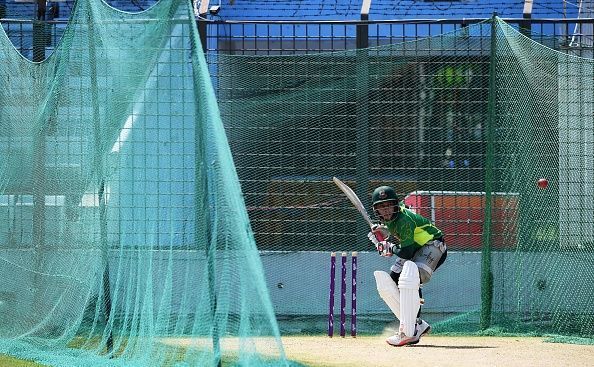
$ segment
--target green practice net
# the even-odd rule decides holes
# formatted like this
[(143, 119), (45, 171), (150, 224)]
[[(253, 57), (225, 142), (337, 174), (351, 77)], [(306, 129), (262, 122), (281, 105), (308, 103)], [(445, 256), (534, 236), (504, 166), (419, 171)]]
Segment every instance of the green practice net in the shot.
[[(445, 232), (449, 258), (424, 287), (424, 317), (441, 333), (526, 334), (553, 334), (589, 338), (594, 337), (594, 309), (589, 300), (593, 299), (594, 257), (592, 242), (594, 198), (593, 187), (592, 60), (573, 57), (532, 41), (522, 33), (497, 19), (425, 39), (368, 48), (326, 53), (310, 53), (315, 47), (323, 48), (323, 31), (304, 44), (301, 54), (280, 55), (282, 42), (271, 38), (260, 44), (247, 25), (243, 30), (244, 55), (210, 54), (208, 60), (217, 84), (219, 103), (259, 248), (285, 266), (273, 271), (279, 285), (271, 289), (277, 316), (286, 315), (280, 330), (325, 332), (324, 318), (328, 315), (330, 251), (359, 251), (358, 319), (360, 332), (382, 332), (384, 324), (394, 319), (376, 293), (373, 270), (388, 270), (393, 261), (379, 258), (367, 240), (368, 226), (331, 180), (335, 175), (353, 188), (368, 208), (371, 190), (381, 184), (392, 185), (408, 205), (432, 220)], [(299, 324), (300, 315), (319, 315), (315, 325)], [(548, 179), (548, 188), (537, 187), (539, 178)], [(289, 274), (298, 274), (300, 282), (291, 282)], [(558, 40), (540, 37), (555, 46)], [(232, 50), (234, 44), (231, 36), (226, 46)], [(319, 291), (311, 297), (313, 284)], [(335, 304), (341, 303), (336, 289)]]
[(240, 365), (244, 366), (287, 365), (262, 268), (202, 50), (190, 1), (164, 0), (138, 15), (120, 12), (99, 1), (79, 1), (57, 48), (41, 63), (31, 63), (19, 54), (3, 31), (0, 35), (0, 121), (1, 127), (0, 198), (0, 352), (51, 366), (178, 366)]
[[(592, 82), (594, 62), (552, 50), (531, 41), (503, 22), (497, 22), (495, 59), (492, 66), (495, 71), (493, 109), (497, 120), (488, 133), (491, 141), (487, 176), (493, 191), (517, 194), (517, 231), (507, 231), (509, 235), (516, 232), (514, 252), (493, 255), (493, 323), (520, 332), (547, 332), (594, 338), (594, 307), (589, 303), (594, 296), (594, 289), (589, 285), (594, 277), (594, 243), (592, 239), (594, 228), (594, 176), (594, 143), (593, 98), (594, 86)], [(536, 184), (540, 178), (548, 179), (549, 185), (544, 189)]]

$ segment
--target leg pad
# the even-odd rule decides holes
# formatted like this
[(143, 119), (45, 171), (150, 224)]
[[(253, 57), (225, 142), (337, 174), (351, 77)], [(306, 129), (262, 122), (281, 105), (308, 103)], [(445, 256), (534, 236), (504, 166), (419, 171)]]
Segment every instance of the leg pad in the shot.
[(381, 271), (375, 271), (374, 276), (376, 280), (377, 289), (380, 296), (388, 306), (397, 318), (400, 320), (400, 293), (398, 288), (393, 280), (387, 272)]
[(413, 261), (406, 261), (403, 267), (403, 270), (400, 276), (398, 287), (400, 292), (400, 320), (401, 330), (409, 337), (414, 336), (417, 316), (421, 304), (419, 294), (420, 280), (418, 267)]

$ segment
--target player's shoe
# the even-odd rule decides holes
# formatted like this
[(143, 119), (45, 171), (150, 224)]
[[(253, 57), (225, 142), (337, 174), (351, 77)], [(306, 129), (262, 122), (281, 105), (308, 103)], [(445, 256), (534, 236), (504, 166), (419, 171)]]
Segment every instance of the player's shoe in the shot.
[(398, 333), (388, 338), (387, 337), (386, 341), (389, 345), (397, 347), (415, 344), (419, 342), (419, 337), (416, 332), (415, 335), (411, 337), (406, 336), (403, 331)]
[(425, 321), (421, 319), (418, 319), (417, 324), (417, 329), (419, 333), (419, 338), (431, 332), (431, 326)]
[(420, 337), (430, 332), (431, 327), (428, 323), (423, 320), (419, 320), (422, 322), (416, 324), (415, 331), (414, 335), (410, 337), (406, 336), (402, 331), (386, 339), (387, 343), (393, 346), (400, 346), (413, 345), (419, 343)]

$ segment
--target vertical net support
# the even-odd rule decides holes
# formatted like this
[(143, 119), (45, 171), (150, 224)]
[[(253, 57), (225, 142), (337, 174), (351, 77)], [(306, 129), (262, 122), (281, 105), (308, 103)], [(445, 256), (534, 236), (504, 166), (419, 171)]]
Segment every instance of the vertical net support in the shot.
[(497, 19), (495, 14), (491, 20), (490, 49), (489, 82), (488, 114), (486, 122), (486, 145), (487, 143), (485, 162), (485, 194), (484, 217), (482, 237), (481, 268), (481, 302), (480, 327), (483, 331), (491, 325), (491, 315), (493, 299), (493, 278), (491, 262), (491, 238), (493, 187), (494, 136), (496, 105), (496, 92), (497, 88), (496, 83), (497, 59), (497, 39), (496, 35), (497, 27)]
[[(99, 215), (98, 219), (101, 260), (101, 288), (99, 294), (99, 303), (103, 306), (104, 324), (109, 325), (112, 311), (110, 278), (109, 263), (109, 252), (106, 204), (105, 179), (103, 176), (105, 171), (101, 144), (102, 117), (100, 113), (98, 93), (99, 89), (97, 77), (97, 55), (95, 51), (95, 44), (91, 38), (88, 41), (90, 85), (91, 99), (91, 115), (93, 123), (93, 139), (94, 143), (93, 166), (96, 176), (97, 197), (99, 208)], [(108, 330), (104, 335), (106, 335), (105, 345), (109, 356), (113, 353), (113, 337), (112, 330)], [(88, 11), (86, 21), (89, 28), (88, 37), (92, 37), (94, 33), (93, 24), (91, 17), (91, 12)]]
[[(369, 172), (369, 106), (369, 51), (368, 47), (363, 49), (357, 49), (356, 54), (356, 114), (357, 118), (356, 127), (357, 134), (356, 143), (356, 178), (355, 176), (357, 194), (365, 207), (369, 206), (368, 194), (369, 188), (368, 180)], [(361, 216), (357, 221), (357, 233), (360, 238), (363, 238), (369, 230), (369, 226)]]

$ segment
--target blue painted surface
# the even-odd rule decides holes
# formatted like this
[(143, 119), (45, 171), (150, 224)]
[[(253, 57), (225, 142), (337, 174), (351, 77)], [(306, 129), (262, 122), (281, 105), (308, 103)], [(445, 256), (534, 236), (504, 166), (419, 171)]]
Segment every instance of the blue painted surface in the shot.
[[(360, 19), (361, 4), (362, 0), (336, 0), (332, 1), (310, 0), (210, 0), (210, 5), (220, 5), (221, 9), (217, 16), (207, 15), (208, 19), (233, 20), (332, 20), (339, 21)], [(490, 18), (495, 11), (501, 18), (522, 18), (524, 0), (474, 0), (440, 1), (406, 0), (401, 1), (385, 0), (371, 0), (369, 20), (434, 19)], [(275, 38), (300, 42), (306, 38), (314, 40), (328, 40), (329, 47), (324, 47), (320, 50), (327, 51), (353, 48), (353, 41), (356, 31), (353, 25), (285, 24), (285, 25), (230, 24), (209, 30), (209, 49), (219, 49), (216, 36), (232, 36), (237, 37), (234, 48), (250, 48), (249, 43), (258, 37), (260, 42), (265, 38), (270, 40)], [(430, 29), (429, 25), (401, 24), (383, 24), (369, 27), (369, 38), (391, 38), (386, 42), (395, 43), (403, 41), (407, 38), (415, 38), (454, 31), (454, 25), (438, 25), (439, 29)], [(578, 0), (561, 2), (557, 0), (543, 0), (534, 2), (532, 19), (553, 18), (574, 18), (578, 16)], [(32, 19), (35, 15), (35, 3), (18, 3), (13, 0), (0, 0), (0, 5), (4, 2), (6, 6), (6, 18)], [(105, 0), (108, 4), (123, 11), (136, 13), (141, 12), (155, 4), (157, 0)], [(59, 3), (48, 2), (46, 19), (51, 19), (51, 7), (58, 6), (57, 19), (68, 20), (75, 0), (67, 0)], [(533, 30), (538, 34), (565, 34), (558, 26), (550, 24)], [(274, 45), (280, 49), (300, 49), (283, 41), (283, 45)], [(31, 50), (20, 50), (27, 58)]]
[[(229, 24), (210, 30), (209, 49), (226, 49), (216, 44), (215, 34), (221, 37), (235, 36), (233, 49), (266, 49), (275, 39), (282, 40), (282, 44), (275, 44), (273, 48), (291, 50), (309, 49), (319, 51), (328, 51), (354, 48), (356, 29), (355, 25), (301, 24), (268, 25), (258, 24)], [(306, 0), (236, 0), (234, 1), (221, 1), (221, 10), (216, 16), (207, 15), (207, 19), (220, 20), (251, 20), (264, 21), (268, 20), (301, 21), (309, 20), (322, 21), (360, 20), (361, 0), (338, 0), (334, 1)], [(495, 11), (500, 18), (523, 18), (524, 0), (481, 0), (435, 1), (408, 0), (404, 1), (380, 0), (371, 0), (369, 20), (453, 19), (489, 19)], [(374, 37), (381, 43), (397, 43), (411, 39), (450, 32), (455, 30), (458, 26), (445, 24), (409, 24), (374, 24), (369, 27), (370, 46), (375, 46)], [(578, 9), (577, 0), (573, 2), (563, 2), (555, 0), (547, 0), (534, 2), (532, 19), (557, 19), (578, 17)], [(559, 25), (550, 24), (537, 26), (533, 31), (540, 34), (560, 34), (569, 33), (562, 30)], [(313, 44), (319, 41), (318, 46), (308, 47), (303, 40), (307, 38)], [(324, 43), (331, 44), (331, 47), (319, 45)], [(254, 45), (257, 40), (261, 45)], [(215, 0), (210, 4), (218, 4)]]
[[(408, 0), (401, 1), (385, 0), (371, 0), (369, 19), (395, 19), (488, 18), (496, 11), (500, 17), (517, 18), (522, 17), (524, 0), (480, 0), (434, 1)], [(221, 10), (217, 18), (224, 19), (301, 19), (334, 20), (359, 19), (362, 0), (339, 0), (331, 1), (309, 0), (235, 0), (235, 1), (221, 1)], [(564, 2), (553, 0), (535, 1), (533, 7), (533, 18), (552, 18), (577, 17), (577, 0)]]
[[(361, 0), (336, 0), (332, 1), (314, 0), (212, 0), (211, 5), (221, 5), (221, 11), (214, 19), (236, 20), (240, 19), (331, 20), (339, 20), (360, 19)], [(444, 19), (467, 18), (488, 18), (496, 11), (500, 17), (515, 18), (522, 17), (524, 0), (480, 0), (434, 1), (410, 0), (397, 1), (389, 0), (371, 0), (369, 19), (375, 20), (386, 19)], [(578, 0), (569, 1), (544, 0), (533, 2), (533, 18), (573, 18), (578, 16)], [(13, 0), (0, 0), (0, 5), (5, 2), (7, 10), (7, 18), (32, 18), (35, 13), (35, 5), (30, 3), (18, 3)], [(157, 0), (106, 0), (106, 2), (115, 8), (129, 12), (140, 12), (154, 4)], [(68, 19), (75, 0), (67, 0), (59, 3), (59, 19)], [(50, 1), (48, 8), (54, 5)]]

